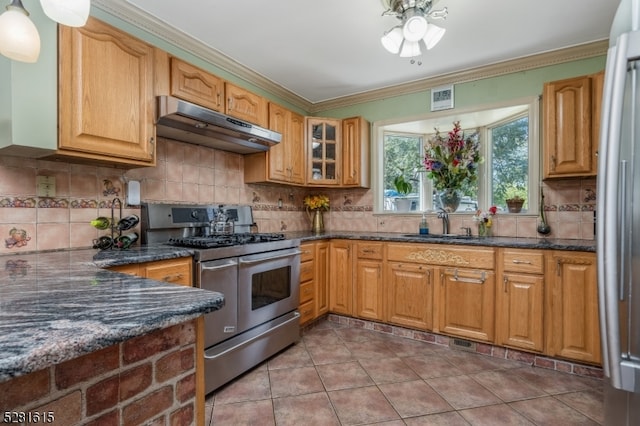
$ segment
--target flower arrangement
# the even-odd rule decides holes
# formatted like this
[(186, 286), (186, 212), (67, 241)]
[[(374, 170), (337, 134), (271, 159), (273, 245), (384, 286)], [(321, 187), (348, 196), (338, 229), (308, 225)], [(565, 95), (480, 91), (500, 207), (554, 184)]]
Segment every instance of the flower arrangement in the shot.
[(497, 214), (497, 206), (491, 206), (488, 210), (484, 212), (481, 210), (477, 210), (476, 214), (473, 216), (473, 220), (481, 226), (488, 228), (492, 227), (492, 217)]
[(460, 126), (460, 121), (455, 121), (453, 129), (444, 137), (436, 128), (436, 135), (425, 146), (425, 154), (423, 164), (427, 171), (427, 176), (433, 180), (434, 185), (437, 190), (452, 189), (460, 189), (466, 183), (474, 183), (477, 179), (477, 165), (484, 160), (479, 153), (478, 133), (474, 133), (466, 138)]
[(328, 210), (330, 205), (328, 196), (324, 195), (309, 195), (304, 198), (303, 203), (306, 208), (312, 210)]

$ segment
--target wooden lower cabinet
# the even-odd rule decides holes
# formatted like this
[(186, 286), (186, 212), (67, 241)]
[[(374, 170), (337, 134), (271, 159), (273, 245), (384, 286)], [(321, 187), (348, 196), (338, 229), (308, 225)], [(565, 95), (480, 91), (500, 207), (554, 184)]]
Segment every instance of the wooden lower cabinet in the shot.
[[(595, 253), (530, 249), (478, 247), (394, 242), (367, 242), (352, 240), (331, 240), (315, 247), (315, 260), (324, 259), (321, 272), (315, 267), (317, 277), (328, 272), (328, 310), (333, 313), (417, 329), (596, 365), (601, 363), (596, 266)], [(323, 313), (317, 309), (316, 317)]]
[(192, 258), (179, 258), (172, 259), (116, 266), (109, 268), (110, 270), (114, 271), (170, 283), (187, 286), (193, 286), (192, 271)]
[(390, 262), (387, 266), (385, 275), (386, 285), (386, 322), (424, 330), (431, 330), (433, 326), (433, 284), (434, 268), (424, 265), (409, 263)]
[(562, 357), (597, 364), (602, 362), (600, 343), (596, 259), (595, 253), (562, 251), (552, 251), (547, 256), (546, 275), (550, 289), (547, 295), (545, 310), (549, 313), (546, 328), (547, 355)]
[(461, 268), (442, 268), (440, 275), (440, 290), (439, 311), (440, 315), (439, 330), (444, 333), (470, 339), (488, 342), (494, 342), (495, 306), (495, 275), (493, 271)]
[(505, 248), (498, 250), (499, 277), (496, 290), (496, 343), (502, 345), (538, 352), (542, 352), (544, 348), (544, 305), (544, 252), (540, 250), (529, 250)]
[(353, 270), (351, 250), (351, 242), (347, 240), (333, 240), (330, 242), (329, 263), (329, 309), (331, 312), (345, 315), (352, 315), (353, 296), (352, 283), (352, 274)]
[(360, 318), (381, 321), (384, 317), (383, 309), (384, 293), (382, 250), (382, 243), (365, 243), (359, 242), (355, 244), (356, 250), (356, 258), (354, 284), (354, 315)]
[(315, 272), (314, 251), (315, 247), (313, 243), (306, 243), (301, 245), (301, 252), (299, 297), (300, 324), (304, 324), (314, 319), (315, 313), (315, 282), (314, 280)]
[(315, 242), (315, 280), (316, 284), (315, 293), (315, 316), (316, 318), (329, 312), (329, 272), (330, 258), (329, 254), (330, 250), (330, 246), (328, 241)]
[(312, 242), (303, 242), (300, 248), (302, 253), (301, 258), (300, 285), (300, 304), (299, 308), (301, 325), (305, 324), (328, 312), (329, 309), (328, 298), (327, 274), (328, 270), (329, 242), (325, 241)]

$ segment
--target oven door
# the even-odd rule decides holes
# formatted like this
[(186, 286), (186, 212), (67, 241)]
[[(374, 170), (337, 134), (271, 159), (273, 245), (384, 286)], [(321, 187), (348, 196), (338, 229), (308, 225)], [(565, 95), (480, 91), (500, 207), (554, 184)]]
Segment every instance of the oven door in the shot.
[(279, 250), (239, 257), (238, 288), (238, 327), (241, 332), (259, 325), (297, 309), (299, 303), (300, 249), (296, 247), (291, 249)]
[(238, 271), (238, 262), (237, 258), (224, 259), (204, 262), (198, 264), (198, 272), (196, 285), (200, 288), (204, 290), (220, 292), (224, 295), (224, 306), (218, 310), (208, 313), (204, 315), (205, 329), (205, 347), (209, 347), (233, 336), (238, 333), (237, 287)]

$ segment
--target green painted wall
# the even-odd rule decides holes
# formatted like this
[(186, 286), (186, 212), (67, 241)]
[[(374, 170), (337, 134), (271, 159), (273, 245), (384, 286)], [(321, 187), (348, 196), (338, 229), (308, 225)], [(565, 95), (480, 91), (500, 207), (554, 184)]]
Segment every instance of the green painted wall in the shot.
[[(594, 73), (605, 68), (606, 56), (597, 57), (520, 72), (454, 85), (454, 105), (456, 109), (533, 96), (542, 94), (543, 82), (556, 80)], [(344, 118), (354, 116), (362, 116), (371, 122), (414, 116), (430, 112), (430, 90), (425, 90), (407, 95), (403, 95), (341, 108), (321, 111), (314, 115), (327, 117)]]
[(0, 148), (4, 149), (3, 153), (38, 153), (41, 149), (52, 150), (57, 148), (57, 25), (45, 16), (38, 0), (23, 0), (23, 4), (28, 11), (38, 30), (41, 42), (41, 50), (37, 63), (28, 63), (13, 61), (0, 54)]

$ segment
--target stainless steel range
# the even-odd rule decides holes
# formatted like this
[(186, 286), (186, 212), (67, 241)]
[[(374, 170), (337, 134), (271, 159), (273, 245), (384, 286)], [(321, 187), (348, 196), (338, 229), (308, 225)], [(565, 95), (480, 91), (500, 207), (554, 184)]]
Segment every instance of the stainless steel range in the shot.
[(215, 206), (201, 206), (154, 204), (143, 204), (141, 212), (142, 243), (163, 243), (196, 249), (194, 257), (195, 285), (205, 290), (217, 291), (224, 294), (226, 304), (221, 309), (205, 315), (205, 387), (207, 394), (291, 344), (300, 340), (299, 314), (297, 310), (299, 298), (300, 256), (299, 239), (287, 239), (280, 233), (256, 233), (250, 206), (235, 205)]

